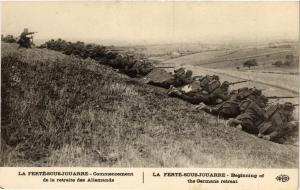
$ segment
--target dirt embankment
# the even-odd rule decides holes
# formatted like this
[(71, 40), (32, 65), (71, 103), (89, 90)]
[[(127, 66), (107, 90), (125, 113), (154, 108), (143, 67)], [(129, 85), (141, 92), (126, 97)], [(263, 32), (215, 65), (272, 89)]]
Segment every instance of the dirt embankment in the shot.
[(52, 51), (36, 49), (17, 49), (14, 45), (3, 44), (2, 48), (1, 71), (2, 80), (1, 89), (2, 98), (1, 137), (1, 166), (89, 166), (154, 167), (263, 167), (267, 168), (296, 167), (298, 155), (296, 147), (272, 143), (254, 137), (248, 134), (225, 126), (223, 121), (202, 112), (195, 112), (191, 105), (178, 99), (167, 97), (165, 89), (158, 88), (140, 83), (136, 80), (115, 72), (115, 71), (92, 60), (83, 60)]

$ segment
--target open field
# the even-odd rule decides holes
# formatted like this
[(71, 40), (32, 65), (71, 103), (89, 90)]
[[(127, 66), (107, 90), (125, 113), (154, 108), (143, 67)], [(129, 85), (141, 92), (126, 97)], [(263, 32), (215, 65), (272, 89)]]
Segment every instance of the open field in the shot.
[[(182, 56), (177, 58), (166, 60), (160, 64), (179, 65), (183, 66), (186, 65), (191, 65), (217, 69), (236, 70), (236, 67), (243, 69), (243, 63), (250, 59), (256, 59), (258, 64), (254, 71), (276, 71), (298, 73), (298, 59), (299, 61), (298, 49), (297, 47), (285, 48), (272, 48), (265, 47), (261, 48), (248, 48), (244, 49), (222, 50), (212, 51), (196, 53), (191, 55)], [(279, 61), (285, 61), (287, 55), (293, 55), (295, 60), (294, 59), (294, 64), (288, 67), (284, 66), (280, 67), (275, 67), (272, 63)]]
[(92, 60), (84, 60), (45, 49), (17, 49), (14, 45), (2, 44), (1, 74), (2, 78), (1, 90), (2, 94), (1, 141), (1, 166), (92, 166), (115, 167), (239, 167), (248, 168), (296, 168), (298, 164), (298, 150), (295, 146), (278, 144), (262, 140), (246, 133), (226, 126), (224, 121), (200, 111), (196, 112), (191, 104), (175, 98), (168, 97), (165, 89), (160, 88), (140, 83), (136, 79), (130, 78)]

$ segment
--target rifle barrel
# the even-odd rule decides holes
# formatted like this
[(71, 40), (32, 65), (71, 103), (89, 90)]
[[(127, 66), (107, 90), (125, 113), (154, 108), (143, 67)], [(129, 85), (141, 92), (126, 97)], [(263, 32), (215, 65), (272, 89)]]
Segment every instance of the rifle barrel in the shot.
[(299, 97), (289, 96), (268, 96), (270, 97), (265, 97), (269, 99), (274, 99), (287, 98), (297, 98)]
[(231, 82), (230, 85), (233, 85), (241, 83), (248, 82), (250, 80), (242, 80), (244, 81)]
[(174, 68), (176, 67), (168, 66), (158, 66), (155, 68)]

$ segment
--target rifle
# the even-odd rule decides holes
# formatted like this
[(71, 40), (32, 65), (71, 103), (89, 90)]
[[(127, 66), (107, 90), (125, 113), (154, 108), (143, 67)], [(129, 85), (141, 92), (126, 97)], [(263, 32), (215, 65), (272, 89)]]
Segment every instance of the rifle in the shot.
[(33, 44), (33, 34), (37, 33), (39, 32), (28, 32), (27, 35), (32, 35), (30, 37), (32, 41)]
[(275, 99), (288, 98), (299, 98), (296, 96), (270, 96), (265, 98), (271, 99)]
[(245, 80), (241, 81), (233, 82), (229, 83), (229, 85), (233, 85), (241, 83), (248, 82), (250, 80)]
[(155, 68), (176, 68), (173, 66), (158, 66)]

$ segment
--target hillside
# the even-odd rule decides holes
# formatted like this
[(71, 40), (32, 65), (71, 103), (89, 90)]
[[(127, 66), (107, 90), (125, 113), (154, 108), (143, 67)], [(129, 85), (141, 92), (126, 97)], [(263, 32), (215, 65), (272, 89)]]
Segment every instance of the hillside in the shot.
[(224, 121), (203, 112), (195, 112), (191, 104), (175, 98), (168, 97), (165, 89), (143, 84), (134, 79), (121, 74), (108, 67), (89, 59), (84, 60), (45, 49), (17, 49), (16, 45), (2, 44), (1, 75), (2, 116), (1, 121), (1, 166), (76, 166), (131, 167), (245, 167), (268, 168), (296, 168), (298, 164), (298, 147), (278, 144), (262, 140), (241, 131), (224, 126)]

